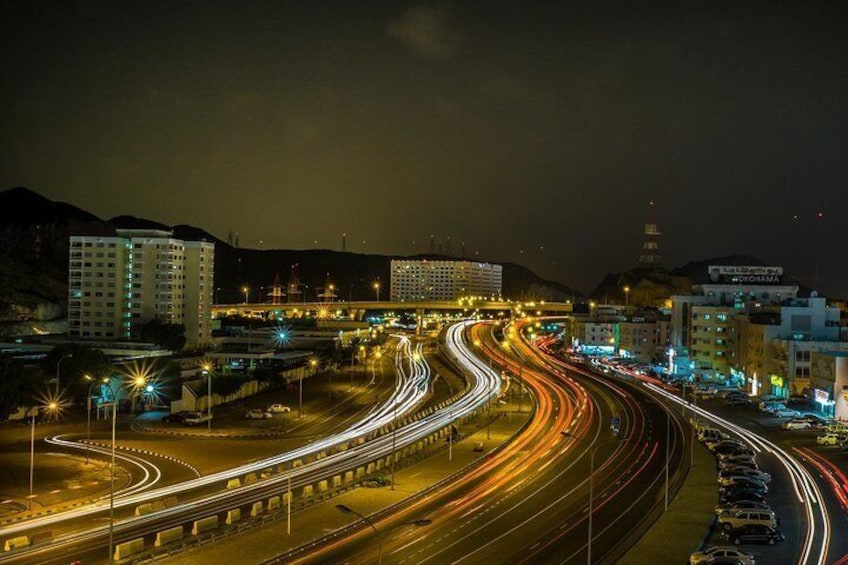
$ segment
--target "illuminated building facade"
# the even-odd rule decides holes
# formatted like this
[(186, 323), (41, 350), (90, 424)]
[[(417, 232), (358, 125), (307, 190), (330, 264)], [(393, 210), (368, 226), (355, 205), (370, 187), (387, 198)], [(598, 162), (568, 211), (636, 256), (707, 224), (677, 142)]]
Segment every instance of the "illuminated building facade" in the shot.
[(502, 265), (471, 261), (415, 260), (391, 260), (391, 284), (390, 293), (392, 301), (442, 300), (450, 301), (469, 296), (479, 296), (485, 298), (500, 299), (502, 294)]

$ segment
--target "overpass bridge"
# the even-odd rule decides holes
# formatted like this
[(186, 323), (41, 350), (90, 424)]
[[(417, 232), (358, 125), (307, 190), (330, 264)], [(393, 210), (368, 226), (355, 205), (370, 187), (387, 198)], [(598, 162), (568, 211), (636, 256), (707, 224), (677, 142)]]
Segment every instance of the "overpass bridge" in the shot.
[(487, 300), (461, 299), (452, 301), (366, 301), (306, 302), (279, 304), (265, 303), (220, 304), (211, 306), (212, 314), (215, 318), (237, 315), (271, 320), (285, 318), (295, 318), (314, 317), (320, 319), (335, 319), (362, 320), (367, 312), (377, 311), (386, 313), (414, 311), (420, 318), (429, 313), (446, 313), (474, 315), (476, 313), (501, 313), (505, 315), (526, 314), (532, 316), (559, 315), (571, 313), (573, 305), (569, 302), (497, 301)]

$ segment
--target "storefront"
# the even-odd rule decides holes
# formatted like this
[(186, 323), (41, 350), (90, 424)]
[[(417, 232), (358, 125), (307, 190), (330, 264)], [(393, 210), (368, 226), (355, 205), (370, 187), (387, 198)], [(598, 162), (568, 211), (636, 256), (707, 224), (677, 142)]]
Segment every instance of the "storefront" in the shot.
[(788, 398), (789, 394), (789, 390), (787, 386), (784, 378), (777, 375), (770, 375), (771, 394), (779, 398)]
[(813, 392), (813, 398), (815, 407), (826, 417), (834, 417), (835, 413), (835, 403), (830, 392), (816, 388)]

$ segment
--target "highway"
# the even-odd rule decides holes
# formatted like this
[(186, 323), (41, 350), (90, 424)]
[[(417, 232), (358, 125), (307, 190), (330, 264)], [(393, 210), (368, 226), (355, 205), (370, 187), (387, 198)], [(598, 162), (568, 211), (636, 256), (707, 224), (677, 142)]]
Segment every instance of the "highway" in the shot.
[[(396, 433), (386, 433), (387, 428), (418, 403), (429, 388), (429, 370), (422, 356), (408, 343), (402, 349), (407, 361), (398, 363), (401, 368), (407, 363), (411, 370), (404, 370), (391, 400), (375, 408), (366, 420), (331, 438), (324, 439), (298, 450), (176, 485), (126, 496), (116, 503), (117, 507), (131, 511), (136, 505), (179, 494), (185, 496), (190, 490), (206, 488), (203, 497), (143, 516), (130, 516), (124, 511), (115, 526), (116, 540), (130, 539), (244, 505), (278, 493), (290, 483), (293, 492), (327, 478), (391, 455), (394, 451), (416, 442), (447, 426), (454, 419), (466, 416), (485, 404), (488, 394), (497, 394), (501, 382), (495, 373), (482, 371), (479, 376), (449, 407), (398, 427)], [(64, 559), (105, 546), (108, 529), (104, 524), (55, 536), (51, 545), (2, 555), (0, 562), (41, 562)], [(102, 513), (109, 505), (103, 502), (72, 511), (36, 519), (0, 531), (3, 537), (50, 527), (55, 528), (71, 520), (79, 521)], [(227, 480), (272, 467), (276, 465), (280, 472), (265, 479), (230, 490), (222, 490)], [(280, 468), (319, 450), (327, 450), (346, 441), (346, 449), (326, 456), (290, 469)]]
[[(547, 563), (586, 562), (588, 547), (588, 513), (590, 481), (593, 492), (592, 563), (612, 562), (640, 537), (663, 501), (665, 447), (668, 422), (670, 482), (672, 492), (682, 477), (673, 471), (681, 466), (686, 455), (684, 425), (660, 404), (634, 386), (604, 381), (587, 372), (570, 368), (548, 355), (540, 354), (520, 338), (521, 330), (502, 342), (496, 336), (491, 325), (477, 324), (464, 341), (451, 341), (456, 357), (482, 356), (497, 366), (510, 374), (508, 392), (525, 386), (535, 399), (534, 414), (526, 427), (513, 441), (491, 454), (485, 461), (391, 514), (371, 517), (383, 543), (364, 525), (342, 537), (335, 536), (324, 545), (301, 556), (297, 562), (373, 563), (379, 561), (382, 547), (383, 563)], [(608, 429), (613, 415), (621, 419), (621, 433), (617, 436)], [(409, 523), (427, 519), (428, 525), (416, 529)], [(287, 562), (298, 556), (287, 554), (272, 562)], [(594, 459), (595, 471), (590, 480), (589, 459)]]

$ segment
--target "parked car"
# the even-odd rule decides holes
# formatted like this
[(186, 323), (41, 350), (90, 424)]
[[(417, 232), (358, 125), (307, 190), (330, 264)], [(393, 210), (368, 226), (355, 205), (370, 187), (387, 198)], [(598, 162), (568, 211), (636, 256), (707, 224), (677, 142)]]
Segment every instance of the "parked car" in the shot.
[(726, 405), (731, 406), (746, 406), (750, 403), (747, 398), (740, 396), (729, 396), (726, 401)]
[(797, 419), (800, 420), (810, 422), (813, 428), (824, 428), (828, 424), (828, 420), (819, 416), (811, 414), (806, 414)]
[(798, 418), (794, 418), (781, 424), (781, 428), (787, 430), (804, 430), (811, 429), (813, 425), (811, 422)]
[(728, 531), (723, 531), (721, 534), (722, 539), (738, 545), (742, 543), (765, 543), (772, 545), (785, 540), (785, 537), (781, 531), (773, 527), (755, 524), (750, 524)]
[(161, 421), (168, 423), (184, 423), (186, 418), (192, 413), (189, 411), (179, 411), (179, 412), (168, 414), (163, 417)]
[(767, 413), (772, 413), (777, 410), (786, 408), (785, 404), (781, 402), (767, 402), (765, 403), (761, 403), (760, 410)]
[(741, 454), (737, 455), (720, 458), (718, 462), (719, 468), (723, 465), (743, 465), (756, 468), (757, 466), (756, 459), (753, 454)]
[(212, 420), (212, 416), (210, 414), (201, 412), (194, 411), (188, 413), (182, 423), (187, 426), (197, 426), (203, 424)]
[(712, 452), (721, 460), (735, 456), (746, 454), (753, 456), (754, 454), (753, 450), (747, 446), (742, 446), (727, 444), (721, 446), (717, 446)]
[(245, 415), (245, 419), (268, 419), (272, 418), (272, 414), (262, 409), (250, 409)]
[(274, 413), (287, 413), (291, 412), (291, 408), (287, 406), (277, 403), (271, 405), (267, 408), (267, 412)]
[(771, 482), (771, 477), (768, 473), (755, 469), (737, 466), (733, 468), (725, 469), (720, 470), (718, 474), (718, 480), (727, 479), (732, 479), (736, 477), (743, 477), (752, 478), (767, 484)]
[(764, 493), (768, 493), (768, 485), (765, 481), (752, 477), (740, 475), (733, 475), (735, 476), (720, 477), (717, 479), (718, 483), (721, 487), (726, 487), (747, 488), (760, 490)]
[(721, 529), (725, 531), (730, 531), (748, 525), (761, 525), (773, 528), (777, 526), (777, 520), (773, 511), (767, 510), (741, 510), (732, 514), (723, 514), (718, 517), (718, 522)]
[(745, 565), (755, 565), (755, 561), (754, 556), (737, 548), (730, 546), (714, 546), (706, 548), (702, 551), (691, 554), (689, 561), (690, 565), (706, 565), (714, 563), (716, 559), (728, 558), (740, 561)]
[(732, 438), (726, 438), (721, 440), (713, 441), (708, 441), (705, 445), (707, 449), (714, 452), (717, 449), (723, 446), (728, 445), (732, 445), (742, 447), (746, 447), (746, 444), (740, 440)]
[(734, 513), (743, 510), (771, 510), (770, 506), (764, 502), (753, 500), (742, 499), (729, 504), (717, 504), (714, 509), (717, 516), (718, 515), (729, 513)]
[(719, 472), (731, 472), (737, 470), (751, 470), (758, 471), (759, 469), (757, 463), (752, 459), (750, 460), (724, 461), (718, 461), (718, 468)]
[(725, 433), (717, 429), (713, 428), (704, 428), (699, 430), (697, 438), (701, 442), (714, 442), (730, 438)]
[(753, 500), (765, 502), (766, 498), (766, 493), (764, 490), (757, 488), (748, 488), (737, 486), (721, 486), (718, 491), (719, 495), (719, 502), (723, 504), (733, 501), (740, 500)]
[(790, 404), (809, 404), (809, 398), (803, 395), (790, 395), (788, 402)]
[(798, 418), (801, 414), (796, 410), (784, 407), (770, 411), (774, 416), (781, 417), (781, 418), (785, 417)]
[(815, 439), (818, 445), (828, 445), (832, 446), (841, 444), (843, 440), (842, 439), (843, 436), (838, 435), (838, 434), (830, 432), (819, 436)]

